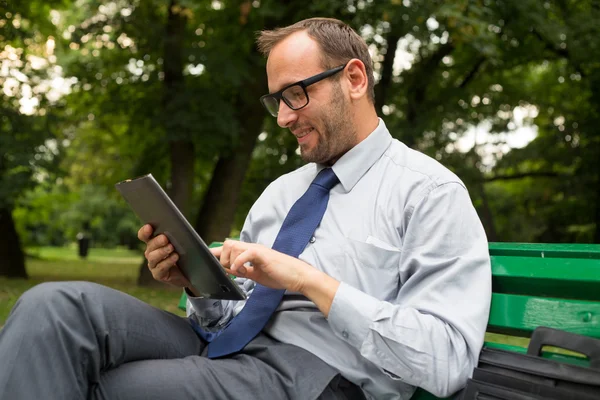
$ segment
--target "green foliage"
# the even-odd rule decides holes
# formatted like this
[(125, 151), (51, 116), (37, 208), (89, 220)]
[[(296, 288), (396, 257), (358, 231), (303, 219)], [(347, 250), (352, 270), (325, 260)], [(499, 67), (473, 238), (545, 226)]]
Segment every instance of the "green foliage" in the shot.
[(265, 126), (265, 132), (259, 135), (257, 144), (254, 150), (252, 163), (247, 173), (239, 206), (236, 212), (236, 217), (232, 237), (238, 236), (247, 214), (257, 197), (274, 179), (299, 167), (303, 164), (297, 152), (297, 139), (286, 130), (277, 127), (275, 119), (267, 119)]
[[(600, 11), (593, 0), (538, 1), (534, 0), (432, 1), (279, 1), (241, 2), (202, 0), (118, 0), (66, 0), (49, 2), (27, 1), (8, 17), (1, 11), (0, 45), (17, 49), (18, 70), (32, 82), (43, 82), (58, 64), (64, 77), (74, 77), (71, 93), (52, 102), (40, 92), (38, 111), (29, 116), (19, 112), (19, 89), (11, 97), (0, 91), (0, 203), (17, 205), (14, 216), (27, 244), (70, 243), (85, 221), (91, 222), (95, 242), (109, 246), (133, 242), (139, 224), (114, 190), (114, 182), (150, 172), (167, 188), (171, 185), (169, 143), (184, 140), (195, 148), (194, 204), (201, 204), (218, 157), (231, 154), (245, 134), (257, 135), (261, 132), (247, 132), (247, 113), (267, 89), (264, 71), (265, 60), (254, 49), (255, 32), (317, 15), (339, 17), (363, 33), (373, 53), (379, 84), (376, 88), (381, 114), (392, 134), (407, 144), (429, 154), (455, 171), (464, 181), (492, 239), (510, 241), (590, 242), (599, 239), (600, 155), (600, 43)], [(270, 181), (300, 165), (295, 139), (271, 119), (266, 119), (249, 167), (236, 212), (234, 234), (239, 231), (247, 210)], [(537, 128), (538, 137), (524, 148), (486, 155), (485, 144), (473, 144), (471, 149), (459, 151), (457, 142), (476, 126), (489, 125), (493, 140), (501, 144), (503, 132), (518, 132), (514, 119), (518, 109), (532, 111), (522, 124)], [(181, 46), (183, 79), (165, 87), (165, 56), (174, 44)], [(51, 59), (44, 45), (51, 34), (54, 39), (56, 62), (35, 70), (27, 57), (35, 54)], [(181, 42), (171, 43), (166, 31), (170, 3), (181, 22)], [(398, 46), (410, 65), (399, 71), (390, 70)], [(0, 88), (8, 77), (0, 76)]]
[[(56, 116), (47, 112), (48, 100), (43, 94), (40, 84), (48, 75), (47, 70), (38, 66), (32, 61), (32, 57), (43, 55), (43, 48), (46, 37), (42, 34), (48, 27), (40, 16), (47, 17), (48, 7), (61, 2), (50, 2), (45, 6), (36, 2), (16, 10), (8, 8), (0, 13), (0, 25), (2, 29), (0, 36), (0, 85), (3, 89), (0, 93), (0, 208), (12, 207), (14, 201), (23, 191), (32, 186), (41, 178), (44, 172), (53, 166), (59, 151), (52, 126), (56, 121)], [(33, 97), (39, 102), (38, 113), (24, 112), (23, 96), (25, 92), (34, 93)], [(41, 14), (42, 9), (47, 12)]]
[(14, 212), (14, 218), (25, 245), (36, 245), (62, 246), (76, 241), (77, 233), (81, 232), (85, 223), (90, 225), (89, 233), (92, 241), (92, 246), (103, 247), (111, 247), (122, 245), (134, 249), (139, 248), (141, 243), (137, 238), (137, 232), (140, 226), (139, 221), (122, 199), (107, 191), (104, 187), (96, 185), (84, 185), (71, 190), (59, 181), (51, 184), (39, 185), (33, 190), (29, 191), (20, 201)]

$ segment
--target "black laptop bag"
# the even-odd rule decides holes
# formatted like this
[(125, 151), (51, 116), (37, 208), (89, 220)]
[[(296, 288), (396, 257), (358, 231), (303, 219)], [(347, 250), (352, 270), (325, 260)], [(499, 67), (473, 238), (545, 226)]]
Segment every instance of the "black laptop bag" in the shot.
[[(459, 398), (465, 400), (600, 400), (600, 340), (546, 327), (539, 327), (534, 331), (526, 354), (487, 348), (482, 350), (477, 368)], [(581, 353), (588, 357), (590, 366), (586, 367), (549, 360), (541, 357), (542, 346), (552, 346)]]

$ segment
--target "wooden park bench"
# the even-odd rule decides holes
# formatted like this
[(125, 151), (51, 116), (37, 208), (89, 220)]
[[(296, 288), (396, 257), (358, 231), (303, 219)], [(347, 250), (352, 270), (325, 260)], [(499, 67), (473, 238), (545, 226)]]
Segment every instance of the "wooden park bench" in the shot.
[[(535, 327), (546, 326), (592, 337), (600, 338), (600, 245), (561, 244), (489, 243), (493, 278), (492, 283), (493, 294), (485, 345), (486, 347), (526, 353), (528, 340)], [(543, 357), (563, 362), (588, 366), (589, 362), (584, 356), (550, 348), (542, 353)], [(437, 398), (429, 393), (419, 389), (412, 398), (418, 400), (432, 400)], [(180, 300), (179, 307), (185, 310), (186, 298), (184, 293)], [(219, 246), (218, 242), (210, 246)]]

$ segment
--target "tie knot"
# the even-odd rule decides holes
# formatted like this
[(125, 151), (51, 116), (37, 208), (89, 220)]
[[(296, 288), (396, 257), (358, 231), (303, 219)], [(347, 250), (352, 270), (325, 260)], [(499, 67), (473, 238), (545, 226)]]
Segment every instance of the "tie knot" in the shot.
[(321, 170), (315, 178), (312, 183), (320, 186), (324, 188), (329, 191), (338, 183), (339, 183), (339, 179), (331, 168), (326, 168)]

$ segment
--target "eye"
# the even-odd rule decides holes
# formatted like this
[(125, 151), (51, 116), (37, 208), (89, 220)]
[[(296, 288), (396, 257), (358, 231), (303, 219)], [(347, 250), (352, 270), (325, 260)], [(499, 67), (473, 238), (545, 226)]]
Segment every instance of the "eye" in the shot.
[(285, 96), (291, 100), (296, 100), (305, 98), (304, 97), (304, 92), (301, 87), (297, 86), (293, 86), (285, 91)]

